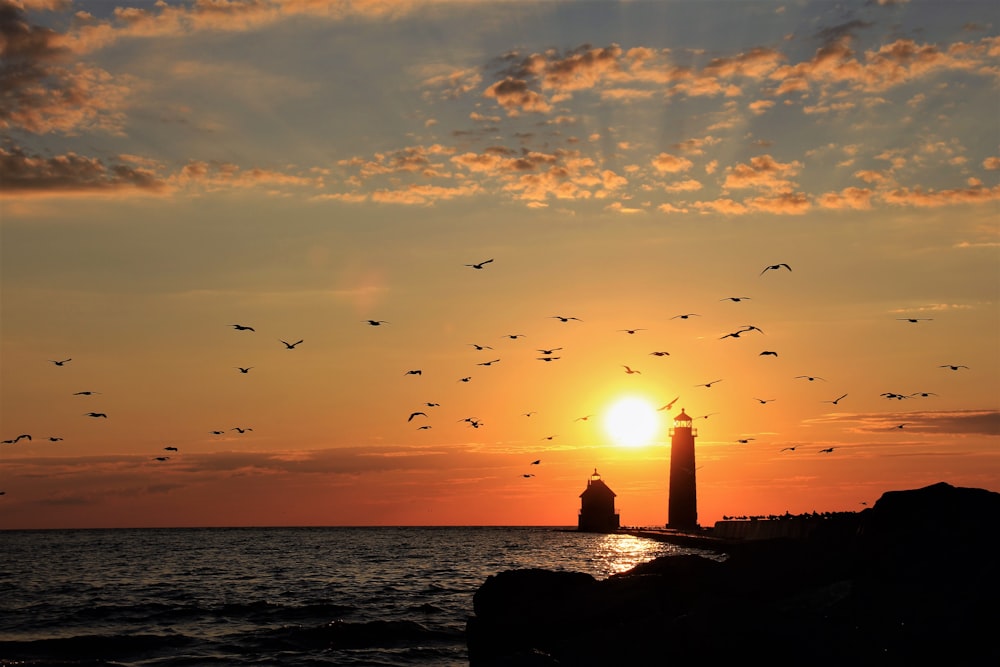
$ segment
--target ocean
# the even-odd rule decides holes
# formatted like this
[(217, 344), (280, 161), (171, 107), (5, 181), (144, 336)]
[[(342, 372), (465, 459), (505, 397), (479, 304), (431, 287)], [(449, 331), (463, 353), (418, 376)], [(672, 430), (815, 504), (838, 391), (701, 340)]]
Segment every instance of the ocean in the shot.
[(546, 527), (347, 527), (339, 528), (226, 528), (0, 531), (0, 665), (55, 665), (179, 667), (226, 665), (466, 666), (465, 620), (473, 614), (473, 594), (488, 576), (508, 569), (531, 568), (585, 572), (602, 579), (662, 555), (705, 552), (622, 534), (591, 534)]

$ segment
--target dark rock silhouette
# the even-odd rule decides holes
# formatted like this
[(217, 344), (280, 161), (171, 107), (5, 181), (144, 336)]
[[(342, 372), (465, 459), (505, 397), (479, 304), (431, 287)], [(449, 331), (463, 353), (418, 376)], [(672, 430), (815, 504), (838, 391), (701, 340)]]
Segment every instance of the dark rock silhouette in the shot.
[(1000, 493), (938, 483), (918, 490), (886, 492), (876, 504), (847, 520), (842, 517), (801, 540), (767, 540), (724, 543), (717, 559), (690, 555), (662, 557), (602, 581), (585, 574), (534, 569), (507, 571), (488, 578), (474, 595), (474, 613), (466, 627), (471, 667), (554, 665), (578, 667), (617, 665), (677, 664), (682, 661), (759, 663), (797, 665), (1000, 664), (1000, 645), (993, 637), (999, 622), (1000, 589), (993, 532), (1000, 509)]

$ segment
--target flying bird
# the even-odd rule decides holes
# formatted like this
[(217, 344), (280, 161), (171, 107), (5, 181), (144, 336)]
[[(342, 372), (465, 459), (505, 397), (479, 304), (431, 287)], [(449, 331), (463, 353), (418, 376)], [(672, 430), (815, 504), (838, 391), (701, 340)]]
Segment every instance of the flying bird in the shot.
[(790, 447), (785, 447), (778, 451), (787, 451), (785, 450), (795, 451), (797, 446), (788, 446)]
[(717, 383), (723, 380), (722, 379), (718, 379), (718, 380), (711, 381), (707, 383), (699, 384), (693, 386), (698, 387), (699, 387), (703, 386), (709, 388), (716, 383)]
[(766, 350), (761, 352), (758, 356), (772, 356), (777, 357), (778, 353), (775, 351), (773, 351)]
[(229, 430), (234, 430), (238, 431), (238, 433), (242, 434), (248, 431), (254, 430), (250, 427), (233, 427), (233, 428)]
[(934, 318), (896, 318), (900, 321), (905, 321), (911, 323), (917, 323), (921, 321), (930, 321)]
[(85, 414), (85, 416), (87, 416), (95, 418), (107, 418), (107, 414), (105, 413), (91, 412)]
[(687, 314), (682, 314), (671, 317), (671, 319), (687, 319), (693, 316), (700, 316), (699, 314), (695, 313), (685, 313)]
[(627, 374), (641, 374), (641, 372), (640, 371), (631, 369), (629, 366), (625, 365), (622, 366)]
[(51, 362), (57, 366), (62, 366), (66, 363), (73, 360), (70, 358), (66, 358), (68, 359), (60, 360), (50, 360)]
[(817, 380), (821, 380), (826, 381), (825, 379), (821, 377), (815, 376), (799, 375), (801, 376), (796, 376), (796, 379), (804, 378), (811, 382)]
[(153, 457), (153, 460), (159, 461), (163, 462), (168, 460), (171, 458), (168, 456), (159, 456), (157, 457)]
[(177, 452), (178, 448), (174, 446), (167, 446), (163, 448), (166, 451), (172, 451)]
[(475, 344), (468, 344), (474, 346), (477, 350), (481, 351), (485, 349), (490, 349), (490, 350), (494, 349), (491, 346)]
[(296, 348), (296, 346), (304, 342), (304, 341), (300, 339), (294, 343), (289, 343), (283, 340), (278, 339), (286, 346), (286, 349), (291, 350)]
[(426, 413), (425, 413), (421, 411), (415, 411), (410, 414), (407, 420), (409, 422), (410, 420), (411, 422), (414, 417), (421, 416), (427, 417)]
[(530, 412), (523, 413), (522, 412), (523, 416), (530, 417), (535, 414), (536, 414), (536, 411), (528, 411)]
[(756, 439), (751, 437), (749, 438), (742, 438), (737, 440), (736, 442), (740, 444), (748, 444), (749, 441), (754, 440)]
[(829, 447), (824, 449), (819, 450), (819, 453), (829, 453), (833, 452), (835, 448), (833, 447)]
[(473, 268), (478, 270), (483, 269), (485, 265), (494, 261), (492, 258), (478, 263), (469, 264), (465, 264), (465, 266)]
[(439, 403), (433, 402), (425, 402), (425, 405), (428, 407), (439, 407), (440, 405)]
[(662, 411), (671, 409), (676, 402), (680, 398), (678, 397), (675, 398), (668, 403), (658, 409), (658, 411)]
[(646, 330), (641, 328), (636, 328), (638, 329), (622, 329), (618, 330), (626, 333), (630, 335), (632, 335), (639, 331)]
[(30, 441), (32, 440), (32, 436), (29, 434), (20, 434), (10, 442), (15, 443), (23, 439), (26, 439)]
[(423, 426), (419, 426), (417, 430), (427, 430), (433, 428), (429, 425), (421, 425)]
[(670, 353), (665, 351), (654, 351), (649, 354), (651, 355), (660, 357), (665, 356), (670, 356)]
[(380, 326), (380, 325), (389, 323), (389, 322), (381, 320), (374, 320), (369, 319), (363, 321), (365, 322), (371, 326)]
[(250, 370), (255, 367), (235, 367), (243, 374), (248, 374), (249, 370)]
[(467, 383), (471, 381), (471, 376), (467, 376), (462, 378), (461, 378), (457, 381)]
[(970, 367), (963, 365), (953, 365), (945, 364), (938, 367), (943, 368), (948, 368), (951, 370), (955, 371), (961, 369), (967, 369)]
[(250, 326), (246, 326), (238, 324), (233, 324), (231, 325), (235, 330), (242, 331), (255, 331), (255, 329), (254, 328)]
[(545, 356), (536, 358), (537, 360), (541, 360), (546, 362), (550, 362), (562, 358), (558, 356)]
[(61, 437), (51, 436), (47, 438), (50, 442), (55, 442), (62, 441), (65, 439)]
[(91, 391), (78, 391), (80, 392), (76, 392), (72, 395), (88, 395), (86, 396), (99, 394), (101, 392)]
[(935, 396), (939, 395), (933, 392), (915, 392), (909, 395), (910, 396), (918, 396), (925, 397)]
[(754, 400), (758, 401), (761, 404), (765, 404), (772, 401), (777, 400), (775, 399), (763, 399), (754, 397)]
[(413, 369), (405, 372), (404, 375), (422, 375), (422, 370), (418, 369)]
[(588, 419), (594, 415), (590, 414), (589, 414), (584, 416), (576, 418), (574, 421), (585, 421), (590, 420)]
[(536, 476), (533, 474), (522, 474), (522, 477), (526, 478), (530, 478)]
[(735, 302), (739, 302), (745, 300), (750, 300), (750, 297), (726, 297), (719, 300), (722, 301), (729, 300)]
[(485, 366), (491, 366), (491, 365), (500, 361), (500, 359), (495, 359), (488, 361), (484, 362), (480, 362), (476, 365)]
[(546, 349), (538, 349), (537, 351), (541, 354), (547, 356), (551, 356), (556, 351), (562, 350), (562, 347), (556, 347), (558, 348)]
[(525, 337), (525, 335), (523, 334), (506, 334), (505, 337), (515, 340), (521, 337)]
[(221, 435), (225, 433), (225, 431), (219, 430), (215, 430), (211, 431), (211, 434), (216, 435)]
[(541, 460), (539, 459), (531, 462), (530, 465), (539, 465), (541, 462)]
[(825, 400), (820, 402), (829, 402), (835, 405), (836, 405), (840, 402), (839, 401), (846, 397), (848, 394), (845, 393), (837, 398), (832, 400)]
[(558, 319), (562, 322), (567, 322), (571, 320), (582, 321), (580, 318), (569, 316), (561, 316), (558, 315), (549, 317), (552, 318)]
[(791, 267), (786, 263), (778, 263), (780, 264), (770, 265), (764, 268), (759, 275), (762, 275), (769, 270), (779, 270), (783, 267), (790, 271), (791, 271)]

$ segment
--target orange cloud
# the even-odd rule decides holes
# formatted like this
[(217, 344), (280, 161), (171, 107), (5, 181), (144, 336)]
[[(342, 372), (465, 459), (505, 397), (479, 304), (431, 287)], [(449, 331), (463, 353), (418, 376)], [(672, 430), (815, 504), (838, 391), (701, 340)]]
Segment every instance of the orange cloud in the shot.
[(935, 208), (950, 205), (987, 202), (1000, 200), (1000, 185), (991, 188), (975, 187), (941, 190), (930, 190), (926, 191), (921, 188), (898, 188), (882, 194), (881, 198), (889, 204), (901, 206), (910, 206), (926, 208)]
[(871, 202), (873, 194), (872, 189), (864, 188), (848, 187), (837, 193), (832, 192), (823, 194), (818, 200), (820, 206), (824, 208), (835, 209), (867, 210), (871, 208)]
[(491, 85), (483, 92), (484, 97), (495, 99), (500, 106), (506, 110), (509, 116), (517, 116), (521, 111), (536, 112), (547, 112), (551, 110), (551, 105), (538, 93), (529, 89), (528, 83), (524, 80), (508, 77)]
[(779, 163), (771, 156), (766, 154), (751, 159), (749, 164), (739, 164), (728, 169), (724, 184), (725, 188), (758, 188), (778, 193), (788, 193), (796, 184), (783, 177), (797, 174), (802, 167), (801, 163), (794, 161), (790, 163)]
[(652, 159), (651, 163), (656, 170), (661, 173), (675, 173), (689, 170), (694, 164), (688, 159), (664, 153), (661, 153)]
[(36, 155), (30, 155), (18, 148), (6, 149), (0, 147), (0, 191), (8, 194), (25, 195), (60, 193), (84, 194), (129, 191), (136, 192), (143, 191), (152, 193), (165, 191), (167, 183), (149, 168), (130, 166), (122, 163), (106, 164), (99, 159), (86, 157), (71, 153), (49, 158)]

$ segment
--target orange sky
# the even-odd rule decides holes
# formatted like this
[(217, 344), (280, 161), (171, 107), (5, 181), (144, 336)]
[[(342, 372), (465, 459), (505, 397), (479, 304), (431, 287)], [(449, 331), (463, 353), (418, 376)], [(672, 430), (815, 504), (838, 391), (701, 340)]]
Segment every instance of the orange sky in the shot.
[[(1000, 491), (1000, 125), (997, 120), (1000, 10), (992, 3), (882, 2), (816, 3), (716, 2), (473, 2), (153, 4), (2, 0), (4, 56), (20, 66), (5, 71), (0, 160), (0, 440), (0, 462), (0, 528), (246, 525), (574, 525), (587, 478), (595, 467), (613, 490), (625, 525), (663, 525), (667, 516), (670, 417), (684, 408), (696, 420), (700, 522), (707, 526), (725, 515), (854, 510), (890, 491), (945, 482)], [(662, 422), (644, 446), (622, 446), (604, 427), (611, 405), (625, 396), (642, 398)]]

